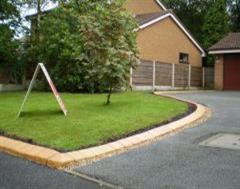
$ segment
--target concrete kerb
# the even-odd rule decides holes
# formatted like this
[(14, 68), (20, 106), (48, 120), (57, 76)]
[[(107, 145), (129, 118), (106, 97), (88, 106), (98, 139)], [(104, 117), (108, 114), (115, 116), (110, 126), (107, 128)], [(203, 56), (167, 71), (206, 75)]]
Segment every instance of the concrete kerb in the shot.
[[(81, 150), (70, 152), (65, 153), (61, 153), (57, 151), (43, 147), (26, 143), (16, 140), (1, 136), (0, 137), (0, 151), (1, 151), (30, 160), (37, 163), (49, 166), (49, 167), (61, 169), (66, 168), (70, 169), (74, 166), (78, 165), (83, 165), (88, 164), (95, 161), (118, 154), (122, 153), (128, 150), (145, 145), (155, 140), (161, 139), (167, 136), (172, 135), (184, 129), (195, 126), (204, 121), (208, 119), (211, 114), (210, 110), (206, 107), (200, 104), (198, 104), (183, 99), (177, 98), (179, 100), (191, 103), (196, 105), (196, 110), (191, 114), (181, 119), (167, 124), (136, 135), (132, 136), (113, 142), (99, 146)], [(168, 95), (166, 93), (157, 92), (154, 94), (174, 98), (176, 98)]]
[[(185, 89), (187, 90), (173, 90), (157, 91), (157, 89), (154, 93), (157, 95), (166, 96), (168, 96), (172, 94), (182, 94), (197, 93), (208, 93), (215, 92), (215, 90), (203, 90), (199, 89), (193, 90)], [(174, 97), (175, 98), (179, 99), (180, 98)], [(187, 102), (189, 101), (185, 100), (183, 100)]]

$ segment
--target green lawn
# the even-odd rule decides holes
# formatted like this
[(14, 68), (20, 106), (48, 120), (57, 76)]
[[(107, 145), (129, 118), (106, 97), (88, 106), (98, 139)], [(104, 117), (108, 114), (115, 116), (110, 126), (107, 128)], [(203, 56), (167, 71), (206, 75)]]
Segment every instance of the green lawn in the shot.
[(17, 119), (16, 116), (22, 101), (25, 93), (21, 92), (13, 92), (9, 93), (0, 93), (0, 130), (2, 134), (4, 133), (9, 136), (19, 137), (26, 140), (31, 140), (35, 143), (57, 149), (61, 151), (67, 151), (79, 149), (104, 143), (113, 139), (117, 139), (142, 129), (150, 127), (177, 116), (184, 114), (188, 109), (188, 104), (171, 99), (153, 95), (149, 93), (137, 92), (131, 92), (117, 93), (112, 96), (112, 104), (108, 106), (105, 105), (106, 95), (102, 94), (71, 94), (65, 93), (61, 94), (63, 100), (69, 112), (67, 118), (63, 115), (56, 101), (51, 93), (32, 92), (24, 108), (22, 116)]

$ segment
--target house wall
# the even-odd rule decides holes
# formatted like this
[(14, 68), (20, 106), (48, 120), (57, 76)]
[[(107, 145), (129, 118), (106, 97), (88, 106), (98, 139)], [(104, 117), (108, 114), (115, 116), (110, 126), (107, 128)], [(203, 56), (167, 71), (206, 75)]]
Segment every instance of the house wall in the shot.
[(158, 60), (169, 63), (179, 64), (179, 54), (180, 52), (189, 54), (189, 63), (194, 66), (198, 67), (202, 67), (202, 60), (201, 53), (195, 45), (191, 41), (176, 24), (170, 17), (156, 23), (153, 25), (138, 31), (137, 41), (140, 53), (140, 58), (150, 60)]
[(135, 15), (140, 14), (150, 13), (155, 12), (160, 12), (164, 10), (159, 6), (155, 0), (127, 0), (125, 3), (124, 7), (128, 10), (134, 13)]
[(223, 72), (224, 68), (224, 57), (223, 55), (219, 55), (215, 57), (215, 68), (214, 73), (215, 71), (214, 84), (214, 88), (217, 90), (223, 90), (223, 82), (224, 76)]

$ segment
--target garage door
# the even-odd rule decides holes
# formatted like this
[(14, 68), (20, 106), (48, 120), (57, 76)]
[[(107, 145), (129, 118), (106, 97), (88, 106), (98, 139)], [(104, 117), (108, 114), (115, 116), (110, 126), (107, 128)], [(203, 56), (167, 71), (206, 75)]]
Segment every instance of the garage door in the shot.
[(232, 55), (225, 55), (224, 58), (224, 90), (240, 90), (240, 54), (236, 54)]

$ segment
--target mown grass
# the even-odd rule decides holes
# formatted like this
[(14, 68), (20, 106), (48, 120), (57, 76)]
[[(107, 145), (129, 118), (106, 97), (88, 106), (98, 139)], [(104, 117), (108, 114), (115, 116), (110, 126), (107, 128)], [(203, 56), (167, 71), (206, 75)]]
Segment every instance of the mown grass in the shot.
[(159, 124), (172, 118), (183, 114), (189, 109), (186, 103), (171, 99), (153, 95), (149, 93), (141, 92), (125, 92), (112, 94), (112, 102), (109, 106), (105, 105), (106, 98), (106, 94), (71, 94), (65, 93), (61, 94), (63, 100), (69, 112), (67, 118), (63, 115), (54, 97), (51, 93), (37, 92), (32, 92), (24, 108), (22, 116), (17, 119), (16, 116), (23, 99), (25, 93), (21, 92), (12, 92), (10, 93), (0, 93), (0, 130), (2, 134), (28, 140), (38, 144), (63, 151), (69, 151), (101, 144), (111, 140), (117, 139), (140, 130)]

